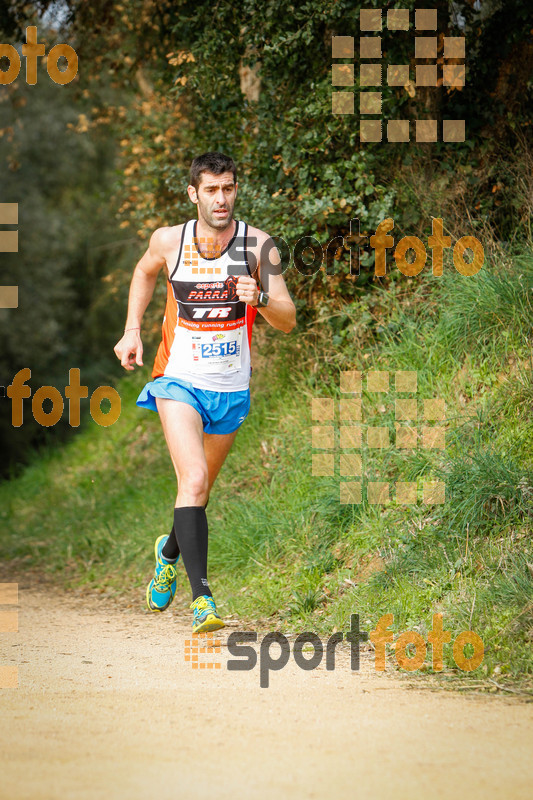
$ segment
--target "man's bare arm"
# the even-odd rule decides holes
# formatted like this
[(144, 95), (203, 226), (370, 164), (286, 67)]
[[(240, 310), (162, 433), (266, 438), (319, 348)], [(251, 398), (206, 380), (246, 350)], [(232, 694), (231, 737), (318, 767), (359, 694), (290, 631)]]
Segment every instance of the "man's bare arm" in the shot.
[(263, 316), (270, 325), (286, 333), (290, 332), (296, 326), (296, 309), (287, 289), (284, 279), (281, 273), (281, 260), (276, 246), (264, 248), (265, 243), (269, 241), (274, 244), (267, 235), (261, 245), (261, 253), (266, 252), (267, 256), (259, 261), (258, 270), (259, 283), (264, 285), (269, 297), (268, 306), (258, 308), (258, 312)]
[(129, 291), (128, 311), (124, 335), (114, 348), (115, 353), (126, 370), (133, 370), (135, 364), (143, 366), (142, 360), (143, 348), (140, 333), (142, 319), (145, 311), (153, 295), (159, 272), (166, 262), (163, 252), (165, 232), (169, 229), (159, 228), (151, 236), (148, 248), (135, 267)]
[(266, 320), (271, 326), (288, 334), (296, 326), (296, 311), (295, 306), (289, 294), (284, 280), (281, 275), (270, 275), (269, 280), (268, 305), (265, 307), (258, 307), (258, 311)]
[[(250, 254), (252, 276), (244, 275), (239, 275), (236, 288), (239, 299), (256, 308), (261, 287), (268, 293), (269, 298), (267, 307), (257, 307), (258, 311), (266, 320), (273, 327), (286, 333), (290, 332), (296, 325), (296, 310), (281, 273), (281, 261), (279, 253), (272, 240), (268, 235), (258, 229), (251, 229), (251, 239), (258, 235)], [(267, 242), (271, 243), (271, 247), (264, 247)], [(256, 277), (259, 281), (260, 287), (256, 282)]]

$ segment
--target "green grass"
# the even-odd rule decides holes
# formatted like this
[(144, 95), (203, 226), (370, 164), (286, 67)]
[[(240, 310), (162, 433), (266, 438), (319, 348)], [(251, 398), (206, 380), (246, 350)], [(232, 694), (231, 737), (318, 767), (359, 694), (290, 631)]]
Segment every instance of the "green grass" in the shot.
[[(265, 326), (252, 383), (252, 409), (221, 472), (210, 501), (210, 580), (222, 613), (238, 615), (244, 624), (295, 631), (312, 630), (326, 637), (334, 630), (348, 630), (350, 613), (359, 613), (363, 629), (370, 630), (384, 613), (394, 613), (393, 631), (415, 630), (425, 636), (435, 613), (442, 613), (453, 640), (462, 630), (473, 630), (483, 639), (486, 650), (483, 665), (469, 675), (478, 681), (493, 676), (516, 685), (530, 685), (533, 674), (533, 550), (531, 540), (533, 509), (533, 447), (531, 354), (533, 254), (529, 250), (515, 260), (486, 264), (478, 275), (470, 278), (445, 270), (444, 278), (403, 279), (378, 288), (340, 311), (321, 307), (314, 322), (301, 327), (287, 337)], [(146, 369), (119, 382), (123, 410), (117, 424), (103, 429), (87, 418), (74, 442), (35, 461), (19, 478), (0, 486), (0, 556), (18, 570), (40, 568), (65, 586), (83, 585), (118, 592), (137, 587), (140, 607), (151, 572), (153, 540), (171, 527), (175, 480), (157, 415), (135, 407), (135, 397), (149, 374)], [(361, 448), (365, 477), (376, 480), (417, 482), (419, 497), (417, 505), (371, 504), (364, 492), (361, 504), (344, 505), (339, 502), (339, 475), (318, 478), (311, 474), (311, 398), (341, 398), (339, 376), (346, 369), (390, 371), (391, 393), (363, 392), (364, 422), (387, 428), (394, 443), (394, 371), (417, 370), (419, 415), (423, 398), (444, 398), (446, 405), (446, 449)], [(422, 482), (440, 479), (447, 486), (444, 504), (423, 504)], [(445, 674), (458, 676), (450, 646), (445, 646)], [(179, 596), (189, 602), (186, 577), (180, 569)]]

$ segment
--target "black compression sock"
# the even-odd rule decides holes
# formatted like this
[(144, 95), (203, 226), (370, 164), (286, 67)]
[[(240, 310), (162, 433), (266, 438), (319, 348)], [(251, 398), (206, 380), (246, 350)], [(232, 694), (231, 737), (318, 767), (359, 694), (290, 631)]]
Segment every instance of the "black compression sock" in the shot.
[(175, 561), (178, 557), (180, 555), (180, 551), (175, 534), (175, 528), (173, 524), (172, 529), (161, 551), (161, 555), (167, 560), (171, 561)]
[[(173, 525), (172, 529), (161, 551), (161, 555), (167, 560), (172, 562), (178, 559), (180, 554), (180, 550), (175, 532), (175, 526)], [(209, 501), (208, 499), (204, 507), (206, 509)]]
[(179, 547), (191, 586), (193, 600), (202, 595), (212, 596), (207, 579), (208, 527), (205, 506), (190, 506), (186, 507), (174, 508), (174, 529), (177, 533), (177, 537)]

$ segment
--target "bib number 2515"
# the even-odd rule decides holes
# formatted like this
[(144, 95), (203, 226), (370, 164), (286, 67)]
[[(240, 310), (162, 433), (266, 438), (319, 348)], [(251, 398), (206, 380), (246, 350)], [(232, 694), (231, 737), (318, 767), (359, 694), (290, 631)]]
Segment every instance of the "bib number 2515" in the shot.
[(237, 342), (233, 340), (233, 341), (211, 344), (213, 343), (202, 344), (202, 357), (206, 358), (218, 356), (233, 355), (237, 355)]

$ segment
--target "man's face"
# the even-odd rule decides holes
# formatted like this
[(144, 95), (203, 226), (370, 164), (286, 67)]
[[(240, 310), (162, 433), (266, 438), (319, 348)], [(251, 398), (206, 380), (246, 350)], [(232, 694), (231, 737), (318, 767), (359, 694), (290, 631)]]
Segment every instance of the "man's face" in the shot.
[(201, 181), (197, 192), (192, 185), (188, 187), (189, 197), (193, 202), (197, 202), (199, 218), (209, 226), (215, 229), (222, 231), (230, 225), (233, 219), (233, 213), (237, 190), (237, 185), (234, 181), (232, 172), (228, 171), (219, 175), (206, 172), (201, 173)]

